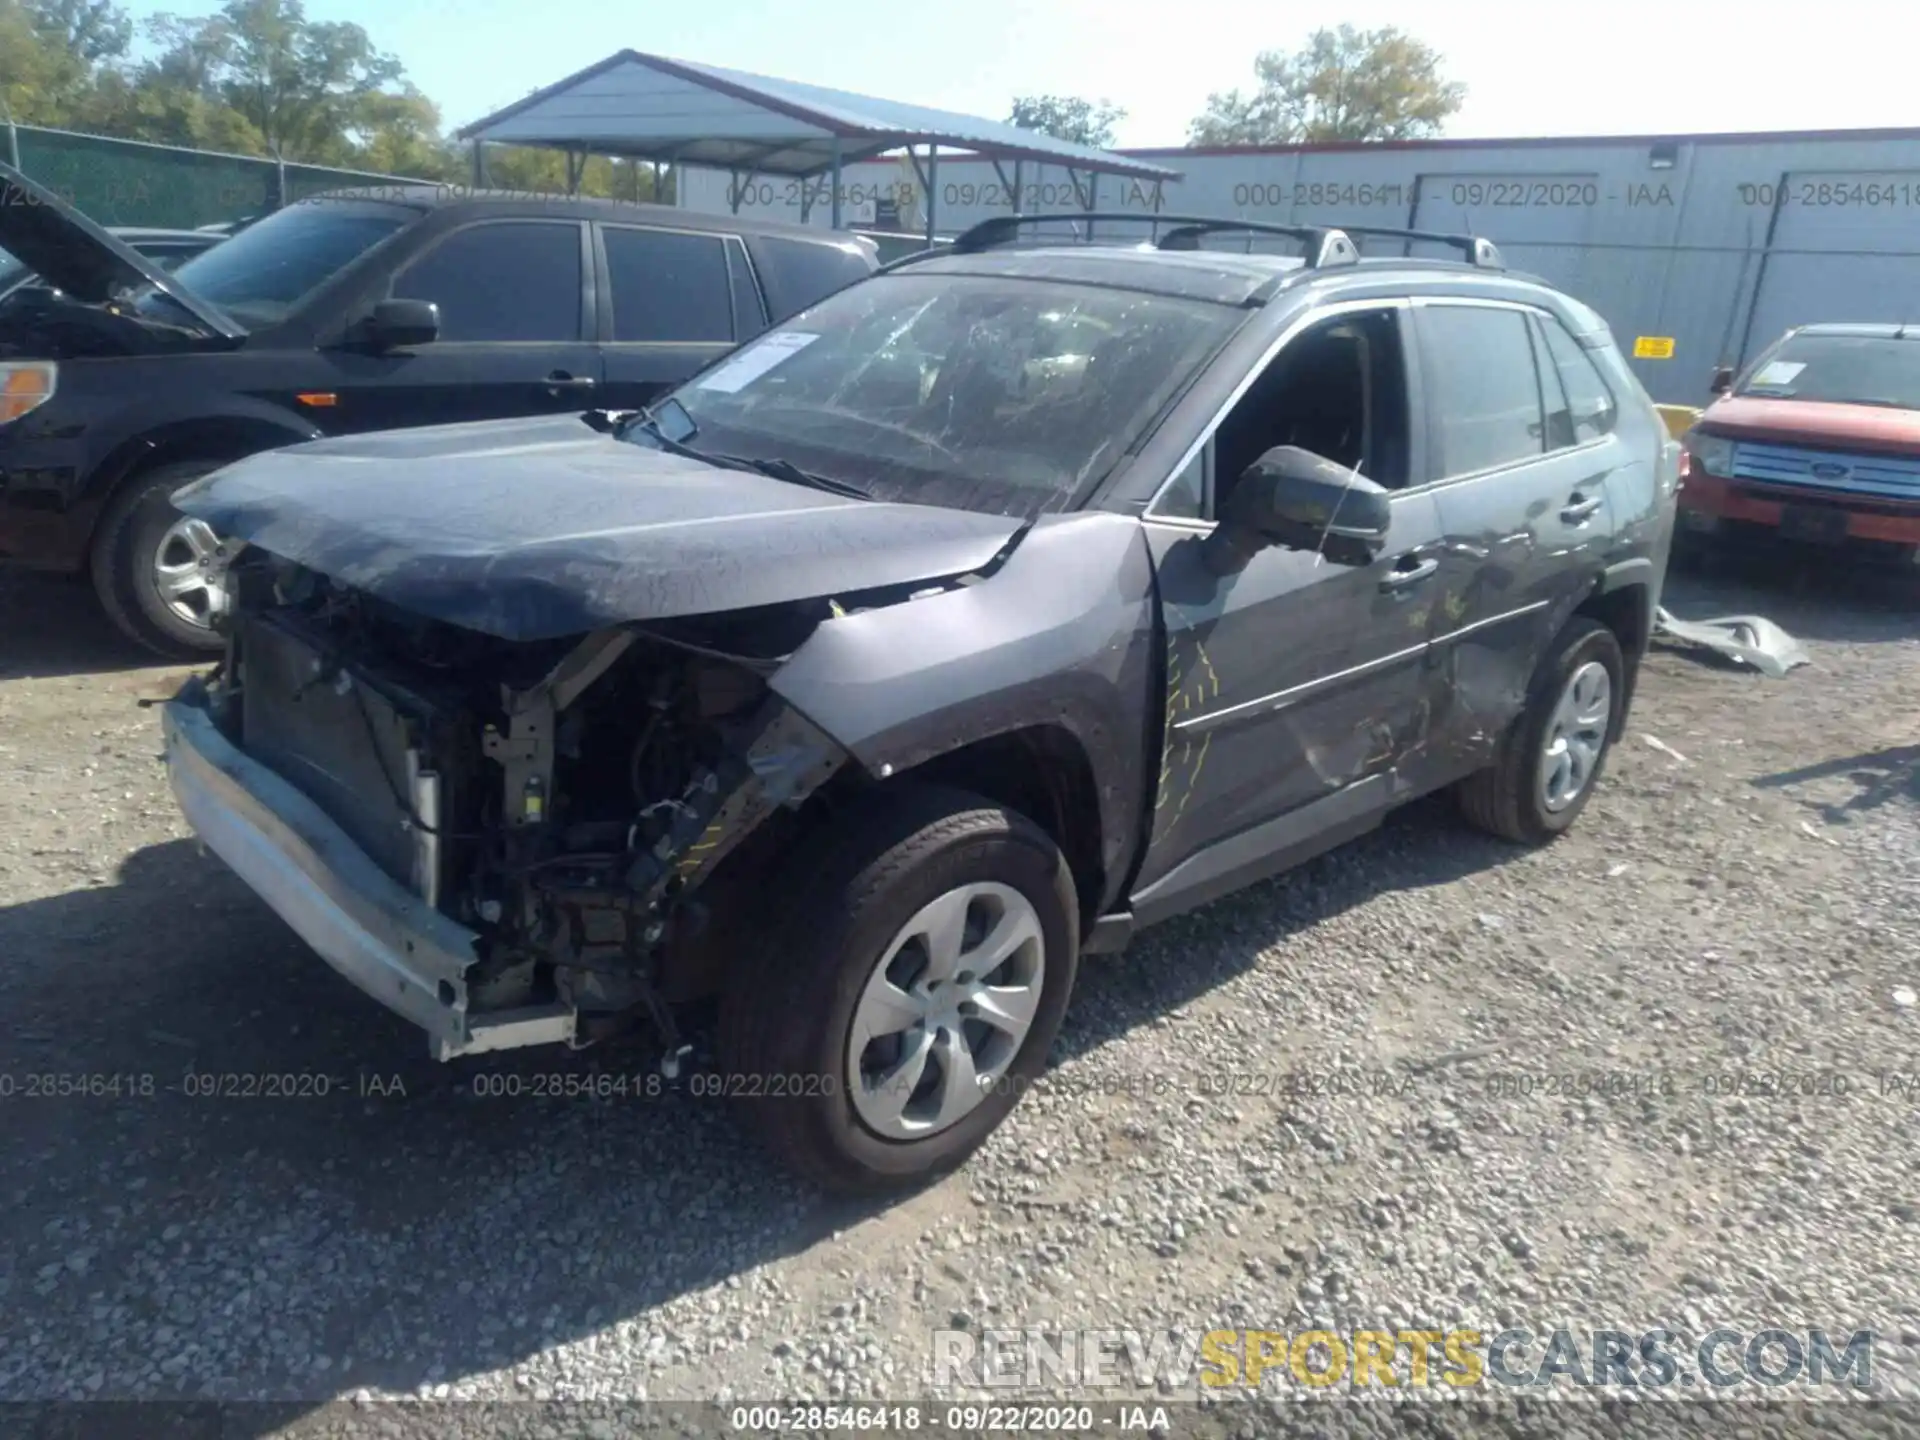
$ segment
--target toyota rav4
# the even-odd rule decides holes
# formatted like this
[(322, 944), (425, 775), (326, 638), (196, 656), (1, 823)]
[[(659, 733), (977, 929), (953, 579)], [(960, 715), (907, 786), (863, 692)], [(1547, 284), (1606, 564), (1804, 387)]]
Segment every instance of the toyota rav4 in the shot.
[[(1625, 720), (1666, 566), (1680, 453), (1596, 315), (1543, 283), (1507, 272), (1486, 240), (1433, 236), (1466, 259), (1362, 258), (1349, 232), (1178, 219), (1142, 245), (1022, 242), (1013, 216), (849, 286), (723, 359), (642, 412), (466, 424), (319, 441), (248, 458), (180, 490), (174, 503), (228, 539), (227, 655), (164, 709), (172, 784), (192, 826), (332, 967), (423, 1029), (441, 1059), (531, 1044), (585, 1045), (641, 1021), (658, 1032), (669, 1074), (687, 1050), (689, 1005), (717, 1001), (717, 1064), (778, 1153), (823, 1184), (857, 1191), (913, 1182), (957, 1164), (994, 1129), (1045, 1064), (1083, 955), (1363, 833), (1409, 798), (1454, 786), (1469, 820), (1516, 843), (1548, 842), (1582, 812)], [(1303, 244), (1301, 257), (1207, 250), (1208, 235), (1270, 228)]]

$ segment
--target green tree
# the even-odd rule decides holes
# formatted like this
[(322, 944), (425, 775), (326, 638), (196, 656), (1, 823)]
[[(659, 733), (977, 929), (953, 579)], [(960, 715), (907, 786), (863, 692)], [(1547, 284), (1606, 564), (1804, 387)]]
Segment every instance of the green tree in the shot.
[(396, 91), (380, 90), (361, 97), (349, 116), (349, 132), (355, 140), (354, 163), (359, 167), (389, 174), (435, 180), (453, 180), (464, 176), (463, 157), (441, 136), (439, 108), (409, 82)]
[[(564, 152), (544, 148), (494, 145), (485, 151), (486, 181), (489, 188), (561, 195), (567, 190), (567, 164)], [(670, 203), (673, 183), (667, 178), (658, 197), (655, 193), (651, 164), (590, 155), (583, 166), (577, 193), (587, 196)], [(471, 175), (471, 158), (464, 159), (463, 175)]]
[(1251, 94), (1238, 90), (1210, 95), (1204, 113), (1193, 121), (1188, 134), (1192, 143), (1211, 145), (1281, 144), (1413, 139), (1437, 134), (1465, 100), (1465, 85), (1443, 79), (1439, 53), (1394, 26), (1364, 32), (1343, 24), (1337, 29), (1318, 29), (1298, 52), (1264, 51), (1254, 62), (1258, 85)]
[(70, 121), (75, 96), (85, 88), (86, 68), (60, 41), (42, 29), (36, 12), (12, 0), (0, 0), (0, 121), (10, 118), (20, 124), (62, 125)]
[(133, 24), (126, 12), (111, 0), (28, 0), (27, 11), (41, 34), (66, 51), (81, 65), (89, 67), (124, 56), (132, 40)]
[(228, 105), (253, 123), (271, 152), (290, 159), (341, 159), (349, 127), (359, 107), (403, 74), (399, 60), (376, 50), (362, 27), (345, 22), (308, 23), (300, 0), (230, 0), (222, 13), (229, 39), (220, 89)]
[(1080, 97), (1042, 95), (1018, 97), (1014, 100), (1008, 122), (1022, 128), (1039, 131), (1064, 141), (1104, 149), (1113, 146), (1116, 125), (1127, 118), (1127, 111), (1104, 100), (1094, 102)]

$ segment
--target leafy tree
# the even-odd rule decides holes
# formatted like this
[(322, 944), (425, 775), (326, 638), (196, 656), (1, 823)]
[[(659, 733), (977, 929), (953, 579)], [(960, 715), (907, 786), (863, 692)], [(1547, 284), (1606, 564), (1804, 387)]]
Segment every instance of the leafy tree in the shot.
[(357, 109), (402, 78), (400, 61), (376, 49), (364, 29), (351, 23), (308, 21), (301, 0), (228, 0), (221, 10), (208, 17), (157, 16), (154, 33), (173, 42), (155, 66), (157, 74), (197, 88), (203, 95), (216, 96), (257, 130), (268, 152), (287, 159), (335, 163), (348, 158), (353, 148), (352, 125)]
[(0, 0), (0, 123), (9, 118), (20, 124), (60, 125), (68, 119), (70, 108), (69, 99), (85, 82), (85, 66), (59, 41), (42, 30), (37, 14), (14, 0)]
[(133, 23), (125, 11), (111, 0), (27, 0), (26, 9), (37, 30), (71, 55), (79, 64), (88, 67), (123, 56), (129, 48), (133, 34)]
[[(542, 148), (493, 145), (485, 151), (486, 183), (491, 188), (539, 193), (564, 194), (567, 188), (567, 164), (564, 152)], [(631, 162), (593, 155), (586, 160), (577, 191), (584, 196), (655, 201), (651, 164), (644, 162)], [(470, 151), (463, 154), (461, 177), (471, 177)], [(671, 200), (672, 188), (670, 179), (663, 187), (661, 200)]]
[(1116, 125), (1127, 118), (1128, 112), (1103, 100), (1095, 102), (1079, 97), (1040, 95), (1015, 98), (1008, 122), (1022, 128), (1039, 131), (1064, 141), (1104, 149), (1113, 146)]
[(1210, 95), (1204, 113), (1190, 124), (1190, 140), (1195, 144), (1236, 145), (1415, 139), (1436, 134), (1465, 101), (1465, 86), (1442, 78), (1440, 56), (1432, 48), (1393, 26), (1363, 32), (1343, 23), (1337, 30), (1319, 29), (1298, 52), (1263, 51), (1255, 61), (1258, 86), (1250, 95), (1238, 90)]
[(436, 180), (453, 180), (463, 176), (462, 157), (441, 137), (439, 108), (409, 82), (397, 92), (382, 90), (364, 96), (353, 106), (348, 119), (351, 133), (360, 139), (352, 158), (355, 166), (388, 174)]

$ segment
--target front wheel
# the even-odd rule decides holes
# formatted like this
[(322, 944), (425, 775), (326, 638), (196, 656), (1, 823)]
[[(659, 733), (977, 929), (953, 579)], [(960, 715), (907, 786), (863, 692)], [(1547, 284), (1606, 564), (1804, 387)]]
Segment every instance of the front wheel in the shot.
[(1523, 845), (1544, 843), (1568, 829), (1585, 806), (1601, 773), (1624, 700), (1624, 658), (1616, 635), (1599, 622), (1584, 616), (1573, 619), (1556, 639), (1535, 674), (1528, 705), (1503, 738), (1492, 764), (1459, 784), (1458, 795), (1463, 813), (1474, 826)]
[(1073, 986), (1078, 952), (1077, 900), (1069, 868), (1053, 841), (1022, 815), (966, 792), (917, 787), (879, 793), (838, 820), (812, 851), (816, 860), (787, 877), (759, 942), (730, 972), (720, 1010), (721, 1059), (731, 1092), (742, 1095), (763, 1139), (791, 1167), (825, 1188), (848, 1194), (914, 1186), (956, 1167), (984, 1141), (1043, 1069)]
[(170, 503), (173, 492), (220, 467), (220, 461), (189, 461), (159, 466), (132, 478), (107, 508), (94, 546), (92, 568), (93, 585), (107, 614), (119, 629), (146, 648), (169, 658), (196, 660), (224, 649), (224, 640), (210, 622), (221, 597), (213, 555), (219, 540), (204, 522), (184, 516)]

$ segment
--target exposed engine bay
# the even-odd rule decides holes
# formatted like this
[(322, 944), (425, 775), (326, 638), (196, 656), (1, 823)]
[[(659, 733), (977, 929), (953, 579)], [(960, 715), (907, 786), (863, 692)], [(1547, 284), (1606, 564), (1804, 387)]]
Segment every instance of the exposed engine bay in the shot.
[(144, 314), (117, 303), (89, 304), (57, 292), (28, 287), (11, 295), (0, 306), (0, 359), (48, 359), (113, 358), (185, 352), (206, 346), (210, 338), (182, 312), (179, 325)]
[(723, 869), (750, 887), (757, 860), (799, 821), (795, 811), (844, 765), (840, 747), (768, 689), (765, 678), (832, 608), (831, 600), (640, 630), (629, 626), (557, 641), (509, 642), (412, 614), (292, 563), (251, 550), (233, 568), (229, 656), (209, 693), (211, 713), (229, 739), (309, 796), (394, 880), (479, 937), (465, 992), (472, 1015), (561, 1006), (577, 1014), (576, 1044), (650, 1019), (672, 1048), (677, 1036), (668, 1007), (704, 992), (717, 913), (736, 909)]

